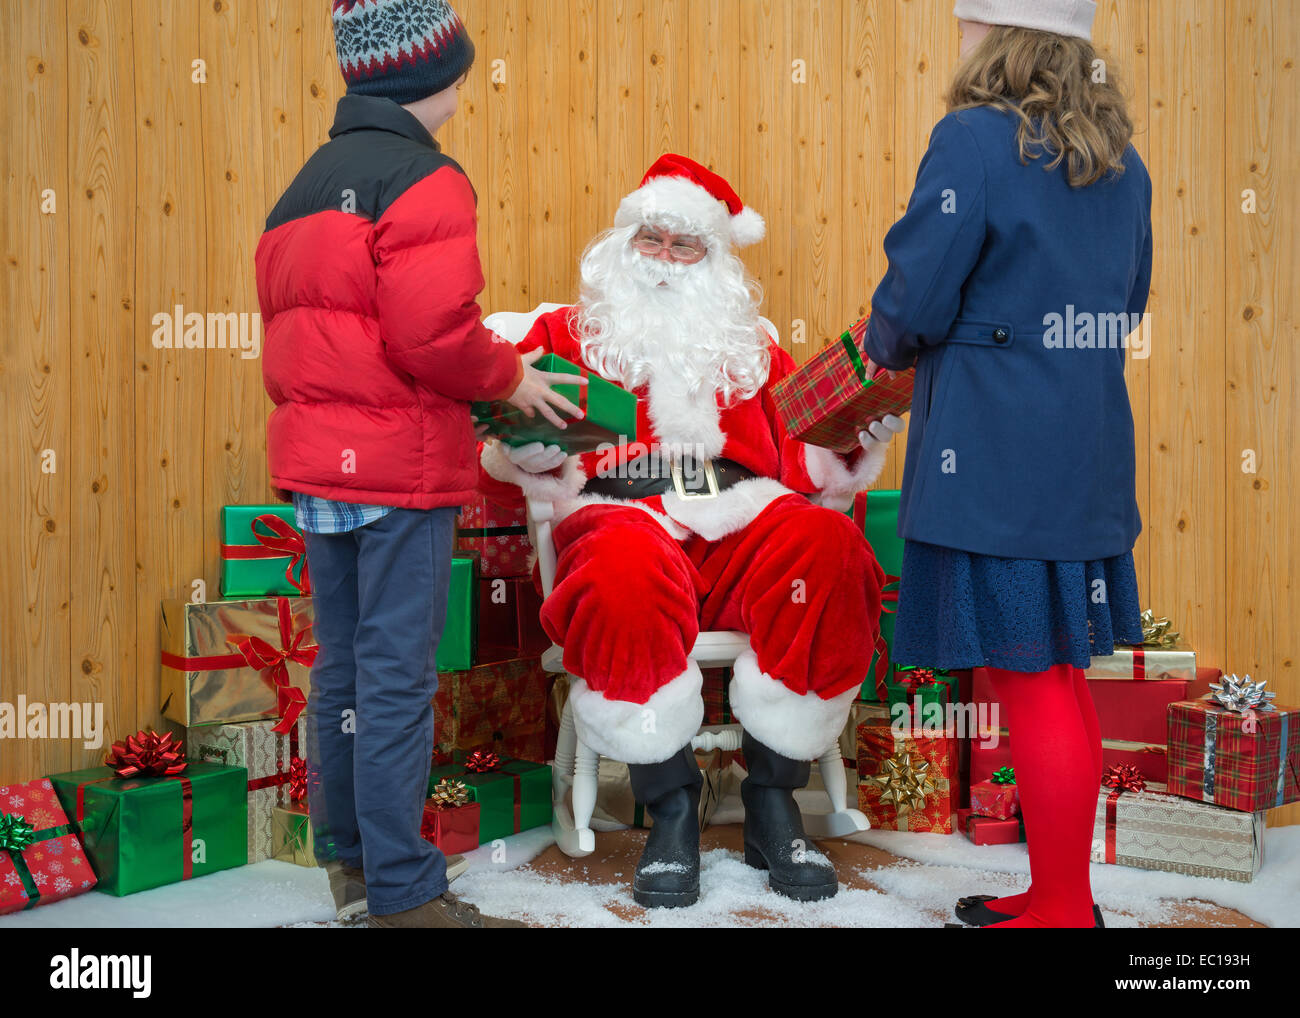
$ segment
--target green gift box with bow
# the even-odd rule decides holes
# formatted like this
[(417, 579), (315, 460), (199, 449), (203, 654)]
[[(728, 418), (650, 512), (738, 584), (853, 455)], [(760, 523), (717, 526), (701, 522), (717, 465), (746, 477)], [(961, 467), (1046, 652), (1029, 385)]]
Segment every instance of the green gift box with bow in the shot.
[(580, 408), (585, 415), (580, 419), (567, 419), (565, 428), (559, 429), (539, 413), (530, 418), (519, 409), (503, 401), (471, 403), (471, 412), (478, 422), (488, 424), (490, 434), (509, 446), (520, 446), (535, 442), (558, 446), (570, 455), (596, 451), (604, 445), (614, 446), (634, 440), (637, 434), (637, 396), (619, 386), (549, 352), (532, 365), (537, 371), (578, 375), (588, 379), (587, 386), (555, 384), (553, 390)]
[(479, 557), (477, 552), (457, 552), (451, 562), (451, 580), (444, 625), (436, 653), (436, 667), (439, 672), (469, 670), (474, 664), (478, 630), (478, 589), (476, 581)]
[(548, 825), (552, 820), (551, 785), (551, 766), (502, 756), (494, 768), (486, 770), (474, 770), (476, 759), (490, 758), (492, 754), (457, 754), (459, 762), (433, 767), (429, 781), (430, 795), (441, 780), (448, 778), (463, 782), (467, 787), (472, 800), (480, 804), (479, 843), (484, 844), (532, 828)]
[(193, 761), (175, 776), (118, 778), (111, 767), (101, 766), (53, 775), (49, 778), (68, 817), (80, 827), (84, 848), (98, 877), (98, 890), (121, 896), (244, 865), (247, 860), (247, 769)]
[(888, 698), (881, 695), (882, 685), (886, 688), (893, 671), (893, 663), (890, 658), (894, 637), (895, 615), (903, 557), (904, 541), (897, 533), (901, 491), (892, 489), (859, 492), (854, 501), (854, 519), (863, 531), (879, 565), (886, 575), (882, 596), (882, 611), (879, 621), (880, 633), (860, 695), (862, 700), (878, 702)]
[(936, 704), (942, 710), (949, 703), (955, 703), (958, 699), (957, 678), (945, 670), (896, 665), (891, 669), (892, 675), (886, 684), (887, 702), (891, 709), (898, 703), (915, 705), (918, 721), (929, 705)]
[(304, 537), (297, 527), (293, 506), (276, 505), (227, 505), (222, 507), (220, 520), (221, 592), (223, 597), (301, 596), (311, 594)]

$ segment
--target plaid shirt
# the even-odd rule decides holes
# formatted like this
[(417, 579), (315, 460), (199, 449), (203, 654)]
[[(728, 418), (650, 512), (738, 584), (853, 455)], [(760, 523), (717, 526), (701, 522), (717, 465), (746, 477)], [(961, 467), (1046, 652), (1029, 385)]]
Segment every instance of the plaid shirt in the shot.
[(333, 534), (349, 532), (381, 519), (389, 513), (394, 507), (344, 502), (328, 499), (297, 492), (292, 493), (297, 526), (300, 531), (322, 534)]

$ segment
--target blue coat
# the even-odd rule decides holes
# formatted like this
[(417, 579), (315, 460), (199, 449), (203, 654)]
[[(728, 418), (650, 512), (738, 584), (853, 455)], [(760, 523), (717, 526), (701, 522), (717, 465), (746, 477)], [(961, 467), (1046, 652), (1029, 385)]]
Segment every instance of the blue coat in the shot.
[(886, 234), (887, 273), (874, 294), (864, 349), (877, 364), (896, 370), (916, 366), (899, 520), (900, 537), (986, 555), (1047, 560), (1097, 560), (1130, 551), (1141, 528), (1135, 493), (1134, 429), (1124, 378), (1124, 338), (1146, 306), (1151, 268), (1150, 178), (1134, 148), (1126, 149), (1124, 173), (1078, 189), (1068, 186), (1065, 164), (1046, 172), (1047, 156), (1021, 164), (1016, 146), (1016, 115), (985, 107), (948, 114), (933, 130), (906, 213)]

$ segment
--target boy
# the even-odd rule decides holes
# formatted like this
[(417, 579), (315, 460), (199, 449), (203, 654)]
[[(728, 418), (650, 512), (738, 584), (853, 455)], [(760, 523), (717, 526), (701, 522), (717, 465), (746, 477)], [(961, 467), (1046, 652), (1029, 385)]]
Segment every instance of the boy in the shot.
[(368, 910), (370, 926), (476, 928), (520, 923), (487, 917), (447, 892), (446, 859), (418, 834), (434, 739), (431, 701), (437, 685), (435, 654), (446, 611), (455, 515), (474, 490), (478, 470), (469, 400), (501, 399), (560, 424), (553, 405), (576, 417), (579, 410), (548, 387), (554, 379), (482, 326), (476, 297), (484, 285), (477, 253), (475, 195), (460, 166), (443, 154), (432, 136), (452, 115), (475, 52), (463, 24), (444, 0), (334, 0), (332, 25), (346, 87), (327, 143), (312, 156), (270, 213), (255, 259), (260, 307), (265, 321), (264, 382), (275, 407), (268, 421), (269, 472), (280, 496), (290, 493), (307, 547), (320, 652), (313, 669), (307, 732), (312, 822), (341, 918)]

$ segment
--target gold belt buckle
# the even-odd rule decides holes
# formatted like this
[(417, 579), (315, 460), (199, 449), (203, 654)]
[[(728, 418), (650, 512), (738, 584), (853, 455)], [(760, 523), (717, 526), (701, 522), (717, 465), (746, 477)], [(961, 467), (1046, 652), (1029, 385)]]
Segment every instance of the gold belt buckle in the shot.
[(687, 492), (684, 486), (684, 480), (682, 468), (680, 462), (674, 460), (670, 464), (670, 472), (675, 492), (681, 500), (696, 500), (716, 498), (719, 493), (718, 481), (712, 460), (704, 460), (703, 464), (708, 490), (704, 492)]

